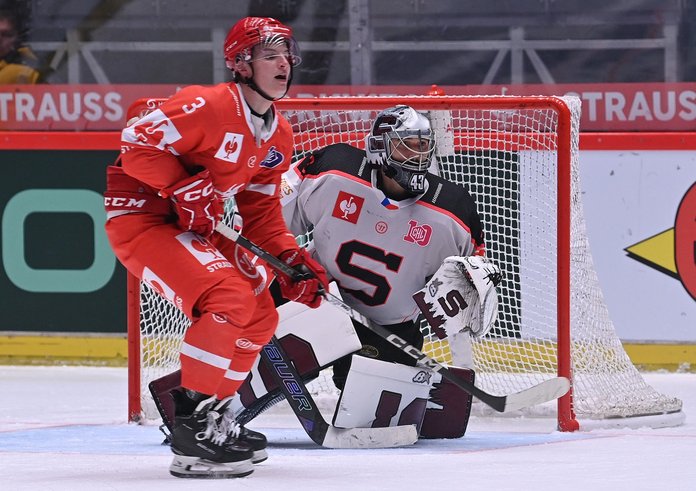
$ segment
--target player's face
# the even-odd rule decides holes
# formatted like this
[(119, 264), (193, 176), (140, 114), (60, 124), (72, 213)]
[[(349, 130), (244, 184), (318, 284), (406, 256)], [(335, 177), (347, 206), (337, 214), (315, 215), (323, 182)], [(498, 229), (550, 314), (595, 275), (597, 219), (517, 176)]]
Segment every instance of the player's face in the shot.
[(264, 46), (260, 45), (255, 47), (252, 52), (252, 61), (254, 73), (254, 80), (261, 90), (265, 92), (270, 96), (275, 98), (281, 97), (286, 93), (291, 69), (291, 56), (285, 44), (280, 44), (273, 46)]
[(391, 140), (392, 147), (392, 151), (391, 155), (392, 159), (401, 162), (425, 163), (429, 157), (430, 147), (431, 143), (429, 139), (414, 137), (401, 139), (395, 139)]

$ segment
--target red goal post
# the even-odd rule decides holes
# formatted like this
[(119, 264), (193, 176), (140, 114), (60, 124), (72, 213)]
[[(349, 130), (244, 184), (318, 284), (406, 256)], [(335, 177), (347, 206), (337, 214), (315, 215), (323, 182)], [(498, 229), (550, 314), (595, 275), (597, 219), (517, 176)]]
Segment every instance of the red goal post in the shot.
[[(644, 418), (679, 420), (682, 401), (658, 393), (646, 384), (625, 353), (610, 321), (593, 266), (582, 213), (578, 173), (580, 101), (574, 97), (530, 96), (429, 96), (421, 97), (346, 97), (280, 100), (276, 105), (293, 126), (295, 138), (295, 161), (310, 152), (334, 143), (346, 143), (364, 148), (364, 139), (377, 112), (397, 104), (407, 104), (429, 115), (438, 140), (437, 173), (468, 188), (476, 200), (483, 220), (489, 257), (502, 267), (504, 281), (500, 288), (500, 319), (487, 338), (473, 342), (470, 348), (479, 386), (494, 395), (516, 392), (558, 374), (572, 380), (572, 390), (558, 401), (557, 409), (536, 408), (541, 413), (555, 413), (560, 430), (577, 430), (579, 418), (588, 420)], [(156, 419), (147, 390), (147, 382), (178, 368), (178, 347), (189, 320), (132, 276), (128, 278), (129, 386), (129, 420)], [(436, 339), (424, 324), (427, 353), (440, 361), (457, 364), (459, 354), (447, 341)]]

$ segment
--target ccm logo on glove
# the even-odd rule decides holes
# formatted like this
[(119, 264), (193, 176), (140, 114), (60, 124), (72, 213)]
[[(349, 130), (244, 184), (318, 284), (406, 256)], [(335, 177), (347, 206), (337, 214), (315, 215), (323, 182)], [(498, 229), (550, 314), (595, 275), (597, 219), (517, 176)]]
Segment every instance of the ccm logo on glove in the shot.
[[(180, 189), (175, 192), (177, 199), (189, 202), (197, 202), (210, 196), (214, 191), (212, 182), (208, 183), (199, 179), (188, 186)], [(202, 190), (200, 186), (204, 186)]]

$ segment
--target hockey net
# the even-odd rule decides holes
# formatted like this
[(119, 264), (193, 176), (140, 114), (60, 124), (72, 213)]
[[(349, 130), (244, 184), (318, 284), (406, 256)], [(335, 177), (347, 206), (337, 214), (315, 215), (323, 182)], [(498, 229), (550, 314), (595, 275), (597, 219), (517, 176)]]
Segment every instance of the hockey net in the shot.
[[(658, 393), (645, 382), (625, 352), (611, 322), (594, 269), (582, 211), (578, 164), (580, 101), (574, 97), (467, 96), (463, 97), (360, 97), (281, 101), (277, 104), (294, 128), (296, 151), (295, 160), (326, 145), (341, 142), (364, 148), (364, 138), (379, 111), (394, 104), (407, 104), (429, 115), (438, 140), (438, 171), (442, 177), (467, 187), (477, 202), (486, 235), (487, 254), (502, 269), (503, 281), (499, 288), (499, 320), (489, 335), (470, 346), (478, 386), (488, 392), (501, 395), (517, 392), (558, 374), (572, 379), (572, 391), (558, 401), (557, 407), (531, 408), (538, 413), (557, 416), (559, 430), (578, 430), (578, 420), (587, 421), (655, 418), (654, 426), (668, 424), (681, 410), (681, 400)], [(189, 321), (185, 316), (145, 284), (129, 276), (129, 420), (150, 420), (158, 417), (146, 387), (150, 381), (179, 368), (178, 349)], [(435, 337), (424, 322), (425, 352), (438, 361), (457, 364), (448, 340)], [(332, 392), (330, 378), (321, 379), (313, 386), (319, 391)]]

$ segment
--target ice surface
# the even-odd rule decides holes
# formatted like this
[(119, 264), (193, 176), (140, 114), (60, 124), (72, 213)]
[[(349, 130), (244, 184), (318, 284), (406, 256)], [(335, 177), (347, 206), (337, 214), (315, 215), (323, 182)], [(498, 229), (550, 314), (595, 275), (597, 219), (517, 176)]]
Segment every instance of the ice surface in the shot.
[(696, 478), (696, 374), (645, 374), (647, 381), (661, 391), (684, 400), (687, 422), (678, 428), (602, 430), (567, 434), (555, 431), (554, 421), (525, 418), (472, 418), (466, 435), (462, 439), (421, 441), (409, 448), (369, 450), (333, 450), (317, 447), (302, 430), (288, 409), (275, 409), (252, 422), (248, 427), (264, 432), (269, 440), (269, 460), (257, 466), (252, 476), (233, 480), (181, 480), (168, 475), (171, 455), (156, 427), (126, 424), (126, 369), (114, 368), (74, 367), (0, 367), (0, 490), (190, 490), (224, 489), (293, 491), (362, 490), (540, 490), (696, 490)]

